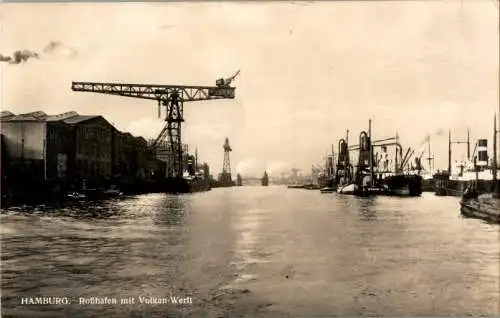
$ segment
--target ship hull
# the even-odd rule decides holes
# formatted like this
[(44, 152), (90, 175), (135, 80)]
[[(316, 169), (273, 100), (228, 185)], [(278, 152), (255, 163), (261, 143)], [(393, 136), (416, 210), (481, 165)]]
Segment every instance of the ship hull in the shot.
[(422, 192), (435, 192), (435, 180), (433, 179), (423, 179), (422, 182)]
[(422, 192), (422, 177), (417, 175), (397, 175), (391, 176), (385, 178), (383, 184), (388, 188), (388, 192), (390, 195), (401, 196), (420, 196)]
[(440, 186), (441, 187), (436, 187), (435, 191), (436, 195), (445, 196), (454, 196), (458, 197), (463, 195), (468, 186), (473, 185), (471, 184), (476, 183), (475, 187), (477, 192), (481, 194), (493, 192), (494, 188), (494, 184), (493, 180), (479, 180), (475, 181), (471, 180), (447, 180), (447, 181)]
[(167, 193), (177, 194), (198, 192), (211, 190), (211, 186), (205, 180), (199, 179), (190, 180), (182, 178), (166, 178), (164, 185), (164, 191)]

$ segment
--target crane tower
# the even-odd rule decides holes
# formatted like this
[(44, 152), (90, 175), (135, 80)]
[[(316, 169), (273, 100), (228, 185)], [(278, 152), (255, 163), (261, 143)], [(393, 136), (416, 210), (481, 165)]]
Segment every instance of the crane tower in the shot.
[(223, 168), (220, 178), (220, 182), (223, 184), (231, 184), (232, 182), (231, 172), (230, 163), (230, 151), (231, 153), (232, 149), (230, 146), (228, 138), (226, 136), (225, 142), (223, 146), (224, 151)]
[(184, 168), (184, 154), (187, 150), (182, 146), (181, 137), (181, 125), (184, 121), (183, 114), (183, 108), (184, 102), (188, 102), (219, 99), (234, 99), (235, 95), (235, 88), (229, 85), (239, 73), (239, 71), (231, 77), (226, 79), (218, 79), (215, 86), (200, 86), (166, 85), (133, 84), (113, 83), (83, 82), (73, 82), (71, 87), (73, 91), (98, 93), (143, 99), (156, 100), (158, 104), (158, 117), (161, 117), (162, 111), (162, 106), (165, 110), (165, 126), (151, 146), (156, 151), (159, 144), (163, 144), (167, 150), (167, 161), (166, 178), (182, 179)]

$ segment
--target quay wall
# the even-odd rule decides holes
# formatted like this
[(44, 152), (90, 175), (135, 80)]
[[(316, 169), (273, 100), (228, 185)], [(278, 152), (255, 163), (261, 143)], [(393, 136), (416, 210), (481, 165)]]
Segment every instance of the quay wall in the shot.
[[(73, 112), (50, 116), (40, 111), (28, 114), (12, 115), (7, 118), (0, 118), (1, 152), (1, 206), (14, 202), (29, 203), (56, 199), (71, 191), (79, 191), (85, 183), (85, 188), (108, 188), (113, 184), (125, 194), (134, 194), (163, 191), (167, 163), (164, 158), (158, 158), (156, 153), (149, 148), (146, 139), (118, 130), (101, 115), (83, 116)], [(204, 164), (206, 172), (208, 172), (208, 165)]]

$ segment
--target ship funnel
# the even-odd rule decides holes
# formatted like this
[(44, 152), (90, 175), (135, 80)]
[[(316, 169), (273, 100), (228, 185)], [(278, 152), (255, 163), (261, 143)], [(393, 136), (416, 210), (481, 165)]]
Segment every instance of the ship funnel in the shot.
[(480, 166), (487, 166), (488, 164), (488, 151), (487, 147), (488, 147), (487, 143), (487, 139), (479, 139), (478, 142), (477, 147), (478, 145), (477, 151), (478, 149), (477, 165)]

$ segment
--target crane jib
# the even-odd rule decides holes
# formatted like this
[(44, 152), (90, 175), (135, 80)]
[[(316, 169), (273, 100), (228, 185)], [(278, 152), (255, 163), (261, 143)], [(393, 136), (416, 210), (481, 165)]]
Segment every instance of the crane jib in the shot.
[(165, 100), (174, 95), (178, 95), (182, 101), (197, 101), (215, 99), (235, 99), (235, 88), (231, 87), (180, 86), (176, 85), (155, 85), (133, 84), (120, 84), (106, 83), (84, 82), (72, 82), (72, 91), (89, 92), (139, 98), (157, 100)]

